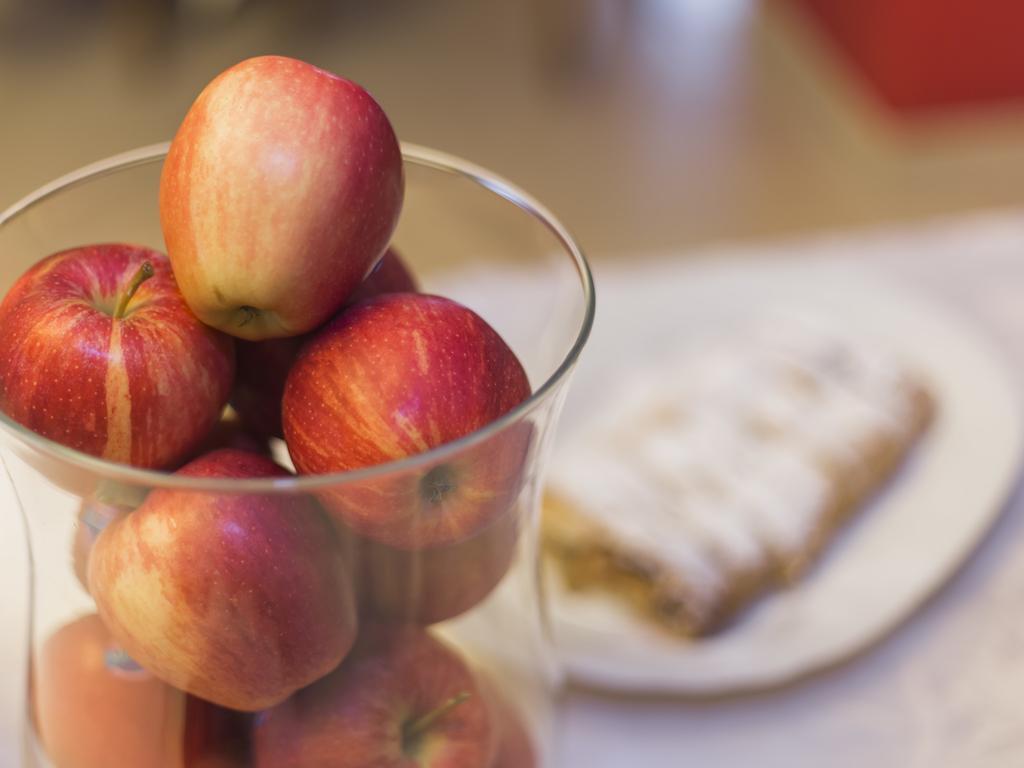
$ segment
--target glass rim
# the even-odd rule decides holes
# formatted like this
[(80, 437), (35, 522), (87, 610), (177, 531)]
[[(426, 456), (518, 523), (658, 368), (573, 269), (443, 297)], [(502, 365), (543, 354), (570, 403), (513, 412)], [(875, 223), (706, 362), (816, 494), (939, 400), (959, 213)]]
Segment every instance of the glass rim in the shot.
[[(498, 419), (471, 433), (425, 452), (393, 461), (348, 471), (314, 475), (296, 475), (280, 478), (223, 479), (181, 476), (165, 470), (144, 469), (103, 459), (66, 446), (36, 433), (0, 412), (0, 425), (6, 432), (48, 458), (93, 474), (103, 479), (142, 487), (194, 491), (249, 493), (311, 492), (339, 485), (369, 480), (430, 467), (488, 440), (527, 415), (563, 381), (574, 367), (592, 331), (596, 306), (595, 291), (591, 269), (582, 250), (573, 237), (553, 213), (531, 195), (501, 176), (452, 154), (408, 142), (401, 142), (403, 159), (414, 164), (466, 178), (491, 193), (508, 201), (544, 225), (573, 260), (583, 291), (584, 314), (574, 340), (558, 366), (528, 398)], [(171, 142), (160, 142), (114, 155), (89, 164), (44, 184), (0, 213), (0, 227), (49, 197), (83, 183), (154, 161), (166, 155)]]

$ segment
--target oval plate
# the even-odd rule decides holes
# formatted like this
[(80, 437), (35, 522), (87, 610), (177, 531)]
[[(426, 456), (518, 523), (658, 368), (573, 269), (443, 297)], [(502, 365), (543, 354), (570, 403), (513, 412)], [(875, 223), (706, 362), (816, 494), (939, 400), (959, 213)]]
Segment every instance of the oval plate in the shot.
[(897, 476), (839, 532), (815, 567), (795, 587), (768, 595), (744, 613), (734, 625), (711, 638), (690, 642), (674, 639), (643, 623), (607, 598), (565, 592), (555, 574), (549, 574), (553, 623), (561, 657), (571, 678), (586, 686), (623, 691), (693, 694), (718, 694), (777, 686), (849, 658), (880, 640), (905, 620), (963, 564), (998, 517), (1016, 479), (1022, 445), (1021, 413), (1012, 376), (988, 340), (947, 310), (853, 266), (806, 261), (720, 262), (695, 267), (671, 262), (640, 264), (628, 272), (608, 270), (598, 274), (599, 314), (592, 339), (573, 383), (557, 450), (600, 401), (609, 379), (682, 348), (698, 337), (715, 334), (779, 306), (811, 311), (876, 337), (918, 369), (933, 391), (938, 406), (935, 420)]

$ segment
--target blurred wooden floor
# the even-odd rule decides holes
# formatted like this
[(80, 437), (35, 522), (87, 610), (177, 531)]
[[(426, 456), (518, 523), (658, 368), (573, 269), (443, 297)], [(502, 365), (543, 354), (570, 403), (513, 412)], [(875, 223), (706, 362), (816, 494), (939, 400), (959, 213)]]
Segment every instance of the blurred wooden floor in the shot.
[(173, 13), (168, 0), (0, 0), (0, 208), (46, 180), (87, 162), (136, 146), (169, 138), (194, 95), (217, 71), (249, 55), (274, 52), (298, 56), (356, 80), (371, 90), (390, 114), (401, 138), (461, 154), (506, 175), (542, 199), (565, 220), (595, 257), (647, 249), (679, 249), (710, 241), (760, 238), (803, 231), (851, 227), (1024, 202), (1024, 110), (999, 110), (905, 124), (884, 116), (793, 13), (777, 3), (749, 0), (448, 0), (360, 3), (181, 0)]

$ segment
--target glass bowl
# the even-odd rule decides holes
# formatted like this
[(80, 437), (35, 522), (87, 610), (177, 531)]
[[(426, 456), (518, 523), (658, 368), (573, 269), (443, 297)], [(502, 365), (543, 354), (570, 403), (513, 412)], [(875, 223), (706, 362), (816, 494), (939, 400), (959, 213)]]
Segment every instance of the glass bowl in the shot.
[[(496, 422), (457, 441), (397, 462), (334, 475), (234, 480), (183, 477), (106, 462), (51, 442), (0, 414), (0, 450), (24, 521), (31, 573), (25, 664), (26, 744), (21, 764), (64, 768), (178, 766), (302, 765), (315, 748), (341, 750), (349, 761), (388, 732), (402, 750), (425, 753), (459, 738), (466, 768), (553, 766), (552, 739), (560, 673), (551, 648), (539, 575), (539, 500), (546, 458), (571, 372), (589, 334), (594, 312), (593, 284), (582, 252), (561, 224), (533, 198), (487, 170), (434, 150), (405, 144), (406, 201), (393, 244), (411, 266), (423, 291), (455, 299), (485, 317), (517, 354), (529, 375), (534, 395)], [(50, 183), (0, 214), (0, 288), (4, 293), (27, 268), (52, 252), (89, 243), (128, 242), (163, 250), (157, 207), (159, 176), (167, 145), (160, 143), (98, 162)], [(393, 548), (329, 523), (295, 549), (273, 526), (262, 550), (211, 510), (227, 498), (231, 509), (297, 510), (320, 522), (327, 506), (450, 479), (476, 473), (492, 499), (482, 522), (425, 547)], [(243, 553), (257, 565), (241, 571), (221, 554), (232, 535)], [(131, 539), (160, 509), (171, 509), (157, 538)], [(224, 694), (266, 685), (275, 701)], [(344, 563), (329, 589), (320, 587), (327, 563)], [(96, 613), (99, 602), (119, 618), (116, 633)], [(278, 440), (270, 448), (287, 465), (287, 448)], [(88, 568), (95, 551), (103, 566)]]

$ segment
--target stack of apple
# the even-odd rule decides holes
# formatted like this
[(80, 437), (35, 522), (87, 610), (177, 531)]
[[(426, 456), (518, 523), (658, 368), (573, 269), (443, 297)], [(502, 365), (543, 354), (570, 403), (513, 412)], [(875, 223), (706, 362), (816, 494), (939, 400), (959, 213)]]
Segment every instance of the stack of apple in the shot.
[[(127, 244), (88, 245), (53, 254), (24, 274), (0, 304), (0, 409), (45, 437), (108, 460), (205, 479), (284, 478), (291, 473), (270, 459), (269, 440), (281, 438), (298, 473), (324, 475), (398, 461), (459, 439), (501, 418), (531, 395), (527, 376), (513, 352), (481, 317), (451, 300), (419, 293), (409, 268), (389, 243), (400, 214), (404, 185), (400, 148), (384, 112), (362, 87), (292, 58), (262, 57), (242, 62), (215, 78), (195, 100), (173, 141), (162, 172), (158, 205), (168, 255)], [(491, 592), (511, 565), (519, 529), (517, 504), (533, 432), (522, 419), (441, 459), (371, 474), (358, 482), (319, 483), (313, 493), (236, 493), (160, 488), (139, 499), (97, 496), (85, 502), (75, 546), (75, 568), (98, 610), (56, 631), (34, 660), (34, 718), (43, 743), (58, 768), (140, 768), (169, 766), (527, 768), (535, 763), (526, 733), (503, 695), (427, 627), (473, 608)], [(229, 424), (221, 417), (229, 400), (238, 416)]]

